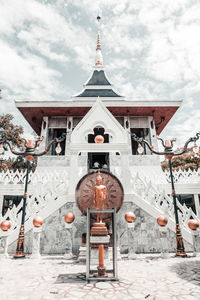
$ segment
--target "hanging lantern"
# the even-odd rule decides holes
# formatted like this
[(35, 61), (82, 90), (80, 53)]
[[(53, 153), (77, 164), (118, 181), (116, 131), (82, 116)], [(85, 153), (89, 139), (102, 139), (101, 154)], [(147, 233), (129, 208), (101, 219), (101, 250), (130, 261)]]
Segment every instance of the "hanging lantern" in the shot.
[(43, 219), (41, 217), (37, 216), (33, 219), (33, 225), (38, 228), (42, 226), (43, 224)]
[(104, 143), (104, 137), (101, 135), (97, 135), (94, 140), (96, 144), (97, 143)]
[(168, 221), (167, 217), (161, 216), (160, 215), (157, 219), (157, 222), (159, 226), (163, 227), (167, 225)]
[(60, 147), (60, 143), (58, 143), (56, 148), (55, 149), (57, 155), (59, 156), (62, 150), (61, 145)]
[(129, 223), (133, 223), (135, 221), (136, 217), (133, 212), (127, 212), (125, 215), (125, 220)]
[(193, 148), (193, 153), (195, 154), (194, 157), (198, 157), (198, 155), (197, 155), (199, 152), (199, 148), (195, 142)]
[(144, 151), (144, 148), (143, 148), (141, 143), (138, 143), (138, 146), (137, 150), (140, 155), (142, 155)]
[(11, 222), (7, 220), (3, 221), (2, 220), (0, 227), (2, 231), (8, 231), (9, 230), (11, 226)]
[(192, 219), (188, 221), (188, 227), (192, 230), (197, 230), (199, 227), (199, 222), (195, 220), (192, 220)]
[(75, 215), (71, 212), (69, 212), (65, 214), (64, 218), (66, 223), (70, 224), (74, 221), (75, 217)]

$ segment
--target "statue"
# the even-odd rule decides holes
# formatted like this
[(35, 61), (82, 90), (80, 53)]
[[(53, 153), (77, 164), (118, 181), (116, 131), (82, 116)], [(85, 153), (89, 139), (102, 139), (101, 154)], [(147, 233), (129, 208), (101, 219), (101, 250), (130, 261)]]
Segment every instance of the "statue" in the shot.
[[(98, 174), (96, 178), (96, 185), (94, 186), (93, 193), (93, 202), (95, 205), (95, 209), (104, 209), (104, 203), (106, 199), (106, 185), (105, 187), (102, 183), (102, 178), (100, 174), (100, 172), (98, 172)], [(101, 213), (97, 214), (97, 223), (102, 223), (103, 215), (104, 214)]]

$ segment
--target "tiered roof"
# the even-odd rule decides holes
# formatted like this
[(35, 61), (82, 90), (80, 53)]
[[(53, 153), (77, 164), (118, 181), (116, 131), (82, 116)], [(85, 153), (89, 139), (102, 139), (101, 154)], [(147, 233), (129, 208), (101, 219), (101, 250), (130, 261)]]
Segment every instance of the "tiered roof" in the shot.
[(97, 17), (98, 24), (98, 28), (97, 43), (95, 61), (94, 70), (92, 74), (92, 75), (84, 86), (84, 88), (80, 93), (73, 97), (74, 98), (78, 100), (81, 98), (85, 99), (86, 98), (91, 97), (96, 99), (97, 97), (104, 98), (108, 98), (110, 97), (115, 98), (119, 98), (116, 100), (122, 100), (123, 97), (119, 95), (115, 90), (114, 92), (112, 85), (109, 81), (105, 73), (103, 66), (103, 58), (101, 50), (100, 28), (100, 16)]

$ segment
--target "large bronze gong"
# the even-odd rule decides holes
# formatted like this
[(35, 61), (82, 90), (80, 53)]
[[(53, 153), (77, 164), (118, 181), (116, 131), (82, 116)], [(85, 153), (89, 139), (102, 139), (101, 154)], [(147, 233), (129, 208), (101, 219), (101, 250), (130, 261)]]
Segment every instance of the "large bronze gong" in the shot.
[[(124, 194), (122, 185), (118, 179), (112, 174), (107, 172), (101, 171), (102, 180), (102, 184), (106, 186), (106, 199), (104, 203), (104, 209), (108, 209), (115, 208), (118, 212), (122, 205), (123, 201)], [(87, 212), (87, 208), (95, 208), (93, 202), (93, 193), (94, 187), (96, 184), (96, 180), (97, 172), (91, 172), (93, 173), (89, 173), (82, 178), (77, 185), (76, 190), (76, 201), (79, 208), (85, 216)], [(104, 218), (107, 218), (109, 216), (105, 215), (104, 214)]]

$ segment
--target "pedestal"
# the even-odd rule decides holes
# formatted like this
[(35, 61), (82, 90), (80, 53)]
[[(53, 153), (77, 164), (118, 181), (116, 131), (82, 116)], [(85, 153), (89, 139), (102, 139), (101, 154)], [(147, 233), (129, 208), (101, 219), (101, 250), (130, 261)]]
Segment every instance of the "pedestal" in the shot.
[(196, 257), (197, 255), (197, 248), (199, 240), (199, 230), (191, 230), (191, 232), (193, 240), (193, 257)]
[(93, 225), (91, 229), (91, 236), (106, 236), (108, 235), (108, 231), (105, 223), (99, 223), (95, 222), (97, 223), (93, 223)]
[(163, 227), (159, 226), (160, 237), (161, 245), (161, 258), (168, 258), (169, 256), (169, 251), (168, 236), (167, 237), (168, 229), (165, 227)]
[(37, 228), (35, 226), (33, 229), (33, 240), (32, 249), (32, 253), (30, 257), (30, 259), (39, 259), (41, 258), (40, 251), (40, 234), (41, 236), (42, 229), (41, 227)]
[(135, 249), (133, 248), (135, 248), (132, 240), (134, 240), (130, 237), (133, 235), (135, 224), (133, 223), (128, 223), (128, 259), (133, 260), (137, 258), (137, 256), (135, 252)]
[(72, 254), (72, 224), (65, 223), (67, 224), (65, 224), (66, 232), (66, 248), (65, 252), (63, 256), (63, 259), (69, 260), (72, 259), (73, 255)]
[(9, 257), (7, 250), (8, 252), (8, 239), (9, 235), (7, 231), (6, 233), (3, 233), (0, 238), (0, 259), (8, 259)]
[[(102, 281), (111, 280), (118, 280), (117, 275), (117, 269), (116, 236), (116, 209), (94, 210), (87, 207), (87, 228), (86, 251), (86, 280), (89, 282), (98, 280)], [(112, 234), (113, 255), (112, 264), (112, 268), (110, 264), (106, 272), (106, 268), (104, 264), (104, 245), (109, 243), (110, 236), (108, 234), (107, 228), (104, 222), (96, 223), (92, 223), (92, 230), (91, 227), (91, 214), (96, 214), (98, 213), (102, 214), (107, 213), (111, 214)], [(94, 266), (90, 269), (91, 263), (91, 253), (93, 248), (97, 246), (98, 244), (98, 256), (99, 260), (96, 274)], [(97, 250), (97, 248), (94, 249)]]

